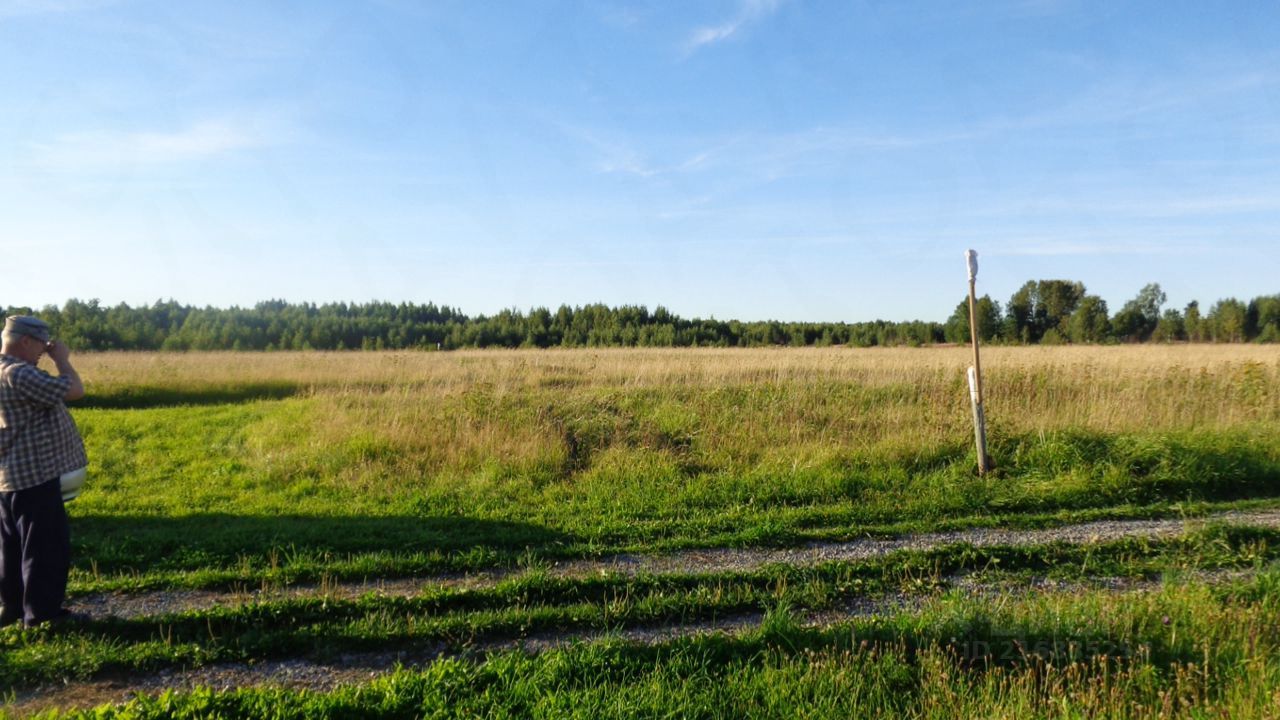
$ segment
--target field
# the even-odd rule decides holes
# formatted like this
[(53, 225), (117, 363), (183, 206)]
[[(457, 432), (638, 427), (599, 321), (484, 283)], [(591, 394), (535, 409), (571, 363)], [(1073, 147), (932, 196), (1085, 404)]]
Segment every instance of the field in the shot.
[(16, 714), (95, 707), (95, 717), (445, 717), (957, 717), (1277, 717), (1280, 695), (1280, 347), (1180, 346), (991, 348), (983, 356), (993, 474), (977, 477), (964, 369), (972, 358), (965, 348), (869, 349), (506, 351), (437, 353), (93, 354), (74, 357), (90, 395), (72, 408), (91, 457), (91, 484), (73, 504), (73, 601), (91, 620), (49, 630), (0, 629), (0, 684)]

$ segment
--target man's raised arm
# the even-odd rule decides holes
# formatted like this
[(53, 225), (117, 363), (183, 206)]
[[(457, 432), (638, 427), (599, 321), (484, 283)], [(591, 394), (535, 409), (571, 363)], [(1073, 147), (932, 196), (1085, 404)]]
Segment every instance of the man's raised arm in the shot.
[(84, 397), (85, 393), (84, 387), (81, 379), (69, 360), (69, 347), (60, 341), (54, 340), (48, 344), (47, 351), (57, 368), (60, 376), (69, 379), (71, 383), (64, 397), (65, 401), (72, 401)]

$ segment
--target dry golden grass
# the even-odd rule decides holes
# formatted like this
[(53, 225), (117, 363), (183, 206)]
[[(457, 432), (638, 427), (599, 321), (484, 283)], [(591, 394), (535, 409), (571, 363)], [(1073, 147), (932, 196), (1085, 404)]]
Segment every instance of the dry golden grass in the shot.
[[(129, 386), (181, 387), (283, 382), (318, 388), (361, 386), (422, 385), (462, 390), (479, 382), (510, 388), (580, 385), (645, 387), (753, 382), (789, 382), (820, 379), (878, 385), (912, 382), (921, 376), (950, 371), (962, 372), (973, 360), (968, 347), (931, 348), (661, 349), (504, 350), (436, 352), (142, 353), (85, 353), (74, 358), (90, 388)], [(1254, 362), (1273, 374), (1280, 365), (1280, 345), (1147, 345), (1131, 346), (984, 347), (983, 368), (995, 375), (1036, 371), (1078, 379), (1149, 379), (1188, 370), (1213, 374)]]
[[(158, 388), (176, 393), (275, 385), (293, 388), (307, 398), (305, 409), (272, 413), (250, 432), (257, 456), (290, 467), (316, 463), (315, 474), (343, 483), (368, 475), (352, 455), (415, 477), (444, 473), (458, 478), (494, 466), (500, 476), (590, 468), (622, 475), (635, 463), (651, 463), (655, 473), (776, 467), (783, 474), (868, 450), (908, 460), (934, 448), (967, 443), (972, 433), (964, 372), (973, 357), (967, 347), (911, 349), (738, 349), (487, 351), (440, 353), (316, 353), (86, 354), (75, 358), (92, 396)], [(1280, 420), (1280, 345), (1150, 345), (1123, 347), (997, 347), (983, 350), (987, 413), (994, 436), (1077, 429), (1110, 433), (1243, 429)], [(331, 452), (343, 456), (325, 465)]]

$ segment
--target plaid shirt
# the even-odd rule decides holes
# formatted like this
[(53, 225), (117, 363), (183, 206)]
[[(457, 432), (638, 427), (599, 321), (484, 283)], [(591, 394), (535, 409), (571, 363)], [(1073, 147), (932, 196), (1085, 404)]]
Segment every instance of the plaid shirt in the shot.
[(64, 473), (87, 465), (87, 459), (79, 433), (63, 401), (71, 380), (52, 376), (32, 365), (10, 355), (0, 355), (0, 491), (10, 492), (30, 488), (55, 478)]

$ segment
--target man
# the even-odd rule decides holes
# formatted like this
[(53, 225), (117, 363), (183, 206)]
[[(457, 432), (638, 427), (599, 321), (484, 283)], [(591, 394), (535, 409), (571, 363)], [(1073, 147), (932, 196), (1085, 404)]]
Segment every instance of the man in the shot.
[[(68, 346), (50, 339), (49, 325), (33, 316), (11, 316), (5, 321), (0, 348), (0, 604), (0, 627), (22, 621), (29, 627), (68, 618), (71, 614), (63, 608), (70, 562), (70, 529), (62, 498), (60, 475), (87, 465), (83, 442), (63, 402), (84, 397), (84, 385), (70, 362)], [(47, 352), (55, 364), (60, 376), (53, 377), (36, 367), (41, 356)]]

